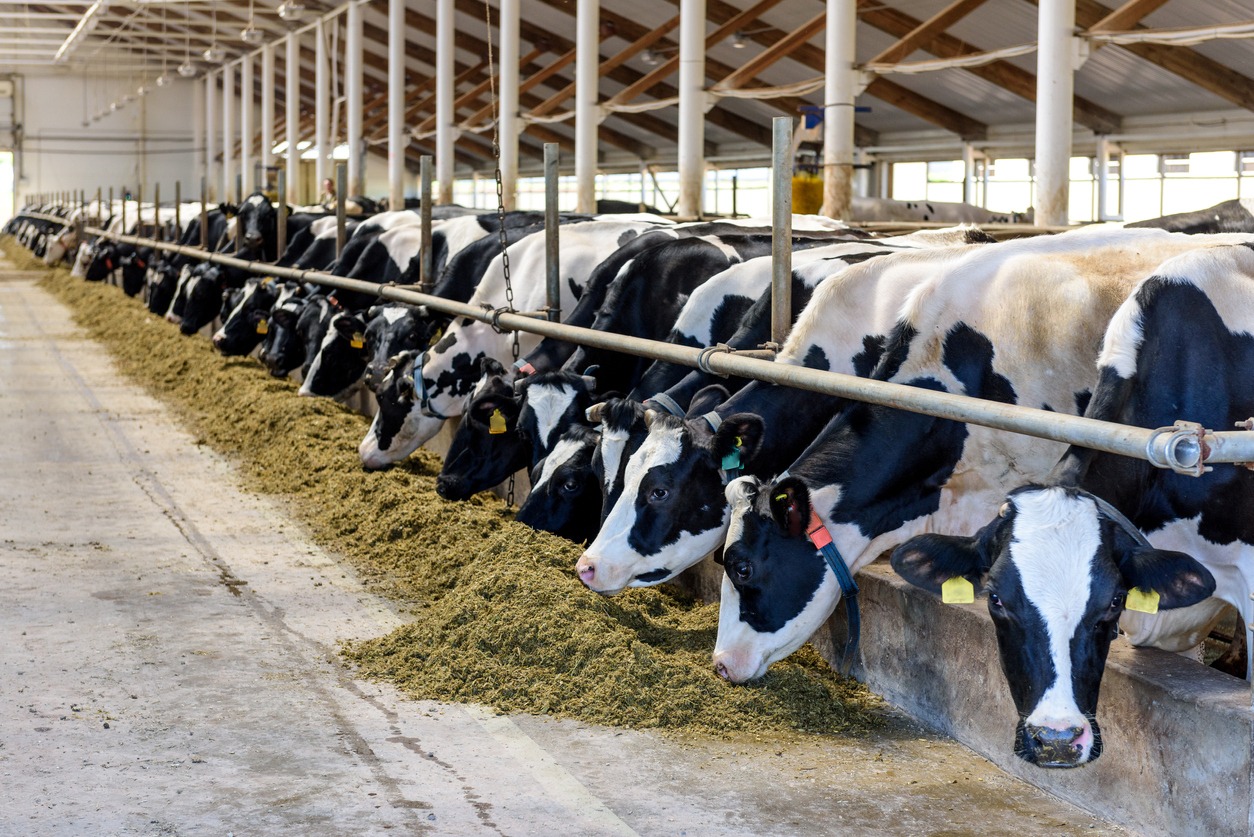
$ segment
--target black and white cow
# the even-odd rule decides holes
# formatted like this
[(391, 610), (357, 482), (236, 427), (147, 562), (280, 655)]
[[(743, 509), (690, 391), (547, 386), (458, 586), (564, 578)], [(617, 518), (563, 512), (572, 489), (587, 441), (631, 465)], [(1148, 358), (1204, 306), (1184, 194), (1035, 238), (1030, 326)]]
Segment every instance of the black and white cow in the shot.
[[(512, 335), (496, 333), (490, 325), (476, 320), (458, 320), (451, 324), (439, 341), (419, 358), (408, 358), (405, 366), (393, 370), (393, 379), (403, 385), (394, 392), (399, 402), (385, 409), (382, 401), (390, 395), (387, 385), (380, 389), (380, 409), (358, 450), (366, 468), (383, 468), (410, 454), (438, 432), (447, 418), (460, 414), (479, 377), (480, 360), (487, 356), (503, 363), (511, 360)], [(604, 254), (658, 224), (648, 221), (597, 221), (568, 224), (562, 227), (562, 309), (570, 308)], [(532, 233), (509, 247), (515, 308), (534, 311), (545, 303), (544, 236)], [(502, 259), (496, 255), (468, 303), (494, 310), (506, 304)], [(538, 337), (518, 334), (520, 348), (524, 353), (538, 344)]]
[[(1107, 653), (1119, 622), (1132, 643), (1183, 651), (1204, 639), (1227, 602), (1238, 610), (1243, 626), (1254, 620), (1250, 592), (1254, 573), (1254, 473), (1243, 465), (1215, 464), (1200, 478), (1158, 469), (1137, 460), (1073, 446), (1043, 482), (1012, 489), (995, 518), (972, 537), (932, 534), (912, 538), (893, 551), (892, 566), (906, 579), (930, 591), (959, 575), (987, 592), (1003, 668), (1020, 718), (1015, 731), (1015, 753), (1042, 767), (1073, 767), (1095, 760), (1103, 748), (1096, 704)], [(1085, 416), (1147, 428), (1169, 427), (1180, 419), (1211, 429), (1247, 427), (1254, 412), (1254, 243), (1213, 247), (1199, 241), (1200, 248), (1159, 264), (1112, 317), (1099, 358), (1097, 382)], [(1158, 599), (1152, 606), (1129, 597)]]
[(294, 292), (290, 297), (281, 299), (271, 310), (269, 322), (259, 350), (259, 358), (273, 377), (285, 377), (304, 365), (306, 354), (306, 345), (299, 327), (305, 310), (310, 304), (312, 298), (298, 295)]
[[(1013, 486), (1045, 476), (1063, 451), (1057, 443), (854, 401), (838, 412), (806, 450), (775, 478), (744, 477), (731, 482), (726, 493), (732, 509), (724, 551), (725, 572), (714, 661), (717, 673), (735, 683), (752, 679), (805, 642), (832, 613), (840, 597), (840, 586), (807, 533), (825, 528), (851, 573), (915, 534), (972, 532)], [(911, 291), (871, 378), (1077, 415), (1086, 406), (1094, 381), (1093, 364), (1111, 316), (1141, 278), (1171, 256), (1204, 246), (1200, 238), (1155, 230), (1091, 229), (988, 246), (921, 253), (917, 266), (927, 277)]]
[(255, 277), (247, 281), (225, 318), (222, 325), (212, 336), (212, 343), (223, 355), (230, 356), (246, 355), (262, 343), (264, 338), (269, 332), (272, 309), (284, 299), (296, 295), (301, 289), (296, 282), (280, 283), (268, 278)]
[(603, 497), (592, 461), (600, 436), (598, 429), (576, 424), (569, 427), (555, 443), (552, 450), (531, 471), (531, 490), (517, 512), (516, 520), (537, 530), (551, 532), (580, 544), (593, 538), (598, 530)]
[[(722, 489), (726, 475), (721, 462), (732, 446), (738, 448), (740, 465), (746, 472), (767, 477), (788, 464), (822, 428), (840, 403), (837, 398), (755, 381), (715, 408), (689, 409), (687, 421), (654, 409), (646, 414), (650, 425), (648, 439), (626, 463), (623, 494), (607, 514), (601, 531), (577, 562), (577, 573), (591, 589), (610, 595), (628, 586), (645, 586), (669, 579), (720, 547), (726, 527), (728, 508)], [(793, 274), (816, 289), (775, 361), (864, 376), (872, 371), (905, 297), (925, 277), (917, 266), (932, 251), (877, 242), (835, 244), (801, 254)], [(982, 245), (954, 244), (966, 239), (964, 234), (926, 239), (930, 246), (965, 251)], [(649, 485), (660, 480), (669, 484), (655, 492)]]
[(363, 375), (369, 356), (365, 333), (368, 326), (361, 316), (349, 311), (337, 310), (330, 318), (322, 339), (306, 371), (298, 394), (304, 396), (338, 397), (345, 395), (357, 385)]

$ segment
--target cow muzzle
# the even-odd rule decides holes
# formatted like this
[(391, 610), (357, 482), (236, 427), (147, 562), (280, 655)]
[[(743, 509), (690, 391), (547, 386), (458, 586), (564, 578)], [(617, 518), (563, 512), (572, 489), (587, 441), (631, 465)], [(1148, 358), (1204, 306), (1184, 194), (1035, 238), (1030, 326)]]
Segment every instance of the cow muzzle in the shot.
[(1018, 754), (1025, 760), (1039, 767), (1052, 768), (1072, 768), (1087, 763), (1094, 739), (1093, 730), (1087, 722), (1074, 726), (1034, 725), (1025, 722), (1023, 726), (1022, 751)]
[(243, 238), (245, 245), (251, 249), (257, 249), (263, 244), (264, 238), (259, 232), (247, 232)]

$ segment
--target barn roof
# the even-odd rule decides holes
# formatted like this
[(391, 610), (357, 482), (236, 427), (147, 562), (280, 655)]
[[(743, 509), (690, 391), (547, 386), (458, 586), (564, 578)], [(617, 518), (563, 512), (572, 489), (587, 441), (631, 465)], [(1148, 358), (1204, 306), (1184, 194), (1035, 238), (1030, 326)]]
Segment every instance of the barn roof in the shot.
[[(1036, 9), (1028, 0), (858, 0), (857, 61), (891, 65), (977, 54), (1023, 46), (1028, 50), (973, 66), (918, 73), (867, 73), (856, 119), (859, 145), (886, 157), (953, 159), (964, 141), (1000, 154), (1030, 154), (1034, 116)], [(1254, 39), (1224, 37), (1181, 46), (1154, 42), (1110, 43), (1084, 38), (1090, 53), (1075, 75), (1076, 141), (1081, 144), (1098, 134), (1110, 135), (1130, 149), (1157, 150), (1254, 147)], [(278, 16), (275, 3), (258, 0), (17, 3), (0, 0), (0, 72), (100, 72), (152, 78), (189, 60), (200, 73), (212, 68), (199, 55), (214, 42), (230, 61), (258, 49), (239, 38), (249, 21), (271, 42), (338, 4), (308, 1), (304, 19), (295, 23)], [(720, 33), (707, 52), (707, 84), (758, 90), (813, 81), (823, 75), (823, 3), (819, 0), (706, 0), (709, 33)], [(677, 56), (679, 0), (601, 0), (601, 59), (615, 65), (600, 76), (600, 99), (643, 103), (675, 96), (674, 69), (638, 94), (630, 87)], [(525, 0), (522, 25), (522, 79), (544, 76), (521, 95), (524, 114), (539, 110), (548, 119), (574, 108), (568, 93), (574, 77), (575, 0)], [(467, 129), (457, 147), (459, 168), (492, 169), (487, 93), (472, 94), (487, 78), (486, 52), (499, 0), (488, 0), (489, 29), (482, 0), (455, 0), (458, 118)], [(1115, 7), (1093, 0), (1076, 0), (1077, 31), (1161, 34), (1162, 29), (1231, 27), (1254, 21), (1254, 0), (1129, 0)], [(716, 161), (767, 162), (771, 118), (822, 102), (822, 88), (767, 98), (719, 98), (706, 116), (707, 156)], [(673, 105), (643, 112), (610, 111), (600, 128), (603, 166), (637, 169), (642, 161), (668, 165), (675, 160), (677, 108)], [(407, 126), (415, 135), (409, 154), (433, 153), (435, 3), (410, 2), (406, 16)], [(381, 143), (386, 131), (387, 1), (363, 2), (367, 136)], [(523, 134), (520, 162), (524, 170), (540, 165), (542, 143), (556, 141), (573, 150), (573, 120), (533, 122)], [(310, 34), (302, 42), (302, 119), (312, 126), (314, 50)], [(84, 16), (92, 22), (61, 65), (52, 61)], [(345, 46), (332, 25), (333, 53)], [(285, 73), (280, 49), (276, 72)]]

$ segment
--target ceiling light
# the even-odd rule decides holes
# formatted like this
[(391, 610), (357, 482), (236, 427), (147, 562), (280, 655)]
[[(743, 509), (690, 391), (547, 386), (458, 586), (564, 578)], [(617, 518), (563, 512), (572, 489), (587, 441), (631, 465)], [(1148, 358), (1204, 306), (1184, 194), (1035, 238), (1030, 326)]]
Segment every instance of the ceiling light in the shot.
[(241, 31), (240, 37), (243, 42), (250, 45), (256, 45), (262, 43), (265, 38), (264, 32), (258, 29), (250, 23), (250, 25)]
[(140, 85), (136, 91), (138, 96), (142, 97), (147, 95), (149, 91), (148, 87), (144, 85)]
[(298, 2), (293, 2), (293, 0), (285, 0), (278, 5), (276, 10), (279, 17), (288, 21), (297, 21), (302, 17), (306, 9), (304, 3)]
[(645, 49), (641, 54), (641, 60), (645, 65), (654, 66), (660, 63), (660, 57), (651, 49)]
[(111, 112), (115, 112), (120, 109), (121, 106), (118, 101), (114, 101), (109, 104), (109, 109)]
[(215, 64), (220, 63), (225, 59), (225, 52), (214, 44), (202, 52), (202, 58), (207, 62)]
[(179, 76), (186, 78), (194, 77), (196, 74), (196, 67), (189, 61), (185, 61), (176, 70)]
[(160, 88), (168, 86), (171, 81), (167, 74), (163, 73), (155, 79), (155, 85)]
[(746, 37), (743, 31), (737, 30), (732, 34), (730, 41), (732, 47), (740, 49), (744, 48), (746, 45)]
[(108, 3), (97, 0), (87, 9), (76, 25), (58, 49), (54, 57), (54, 63), (64, 63), (70, 55), (93, 29), (98, 25), (98, 17), (108, 10)]

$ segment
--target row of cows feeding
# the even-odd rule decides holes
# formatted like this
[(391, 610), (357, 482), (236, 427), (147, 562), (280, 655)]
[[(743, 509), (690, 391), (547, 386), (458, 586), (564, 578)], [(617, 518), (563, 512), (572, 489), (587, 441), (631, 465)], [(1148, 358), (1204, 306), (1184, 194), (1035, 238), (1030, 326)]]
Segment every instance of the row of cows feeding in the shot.
[[(714, 667), (729, 682), (751, 681), (801, 646), (832, 615), (844, 589), (834, 570), (857, 571), (886, 552), (901, 577), (936, 594), (955, 585), (986, 594), (1007, 682), (1019, 713), (1014, 752), (1043, 768), (1091, 763), (1103, 750), (1096, 710), (1104, 660), (1120, 627), (1133, 643), (1183, 652), (1200, 644), (1230, 605), (1253, 622), (1254, 476), (1247, 466), (1217, 464), (1198, 479), (1109, 454), (759, 381), (749, 381), (520, 333), (515, 337), (474, 319), (263, 277), (103, 240), (79, 249), (74, 268), (91, 281), (120, 270), (122, 286), (191, 334), (220, 317), (212, 342), (225, 355), (257, 354), (275, 376), (302, 370), (301, 394), (336, 396), (365, 385), (379, 406), (358, 453), (366, 469), (388, 468), (460, 418), (437, 485), (443, 498), (461, 500), (527, 468), (532, 486), (517, 519), (587, 544), (574, 570), (588, 588), (606, 594), (668, 581), (710, 555), (724, 567)], [(1215, 430), (1249, 426), (1254, 409), (1254, 238), (1250, 232), (1192, 235), (1155, 228), (1100, 227), (1000, 242), (969, 226), (878, 239), (827, 219), (799, 215), (793, 220), (792, 331), (773, 361), (1155, 429), (1183, 418)], [(565, 323), (683, 345), (755, 349), (770, 339), (770, 230), (753, 221), (676, 224), (652, 215), (563, 216), (561, 224), (561, 309)], [(262, 195), (209, 213), (210, 240), (242, 257), (381, 282), (414, 283), (421, 237), (415, 212), (391, 212), (357, 220), (337, 261), (332, 220), (307, 213), (294, 214), (286, 253), (274, 253), (274, 208)], [(432, 231), (434, 295), (494, 310), (506, 305), (505, 239), (515, 308), (534, 311), (544, 304), (544, 235), (535, 213), (484, 214), (448, 207)], [(40, 224), (18, 217), (6, 230), (31, 243)], [(178, 235), (199, 242), (198, 218), (193, 219)], [(1197, 226), (1170, 219), (1149, 226)]]

